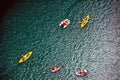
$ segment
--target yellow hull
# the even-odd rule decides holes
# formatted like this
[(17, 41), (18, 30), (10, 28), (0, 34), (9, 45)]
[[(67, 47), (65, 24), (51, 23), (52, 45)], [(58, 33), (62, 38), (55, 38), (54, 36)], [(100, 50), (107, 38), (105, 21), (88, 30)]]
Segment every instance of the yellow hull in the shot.
[[(89, 15), (87, 15), (83, 20), (80, 27), (81, 28), (85, 27), (86, 23), (87, 24), (89, 20)], [(85, 19), (85, 20), (84, 21), (84, 19)]]
[(19, 61), (18, 63), (20, 63), (24, 62), (29, 59), (32, 54), (32, 51), (29, 52), (22, 57)]

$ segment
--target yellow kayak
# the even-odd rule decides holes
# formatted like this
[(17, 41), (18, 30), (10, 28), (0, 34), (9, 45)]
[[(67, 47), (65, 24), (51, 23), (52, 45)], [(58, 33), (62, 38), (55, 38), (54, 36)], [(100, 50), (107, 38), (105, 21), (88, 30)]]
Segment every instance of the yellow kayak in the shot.
[(87, 24), (89, 20), (89, 15), (87, 15), (83, 20), (80, 27), (81, 28), (85, 27), (86, 23)]
[(20, 63), (24, 62), (29, 59), (32, 54), (32, 51), (29, 52), (22, 57), (19, 61), (18, 63)]

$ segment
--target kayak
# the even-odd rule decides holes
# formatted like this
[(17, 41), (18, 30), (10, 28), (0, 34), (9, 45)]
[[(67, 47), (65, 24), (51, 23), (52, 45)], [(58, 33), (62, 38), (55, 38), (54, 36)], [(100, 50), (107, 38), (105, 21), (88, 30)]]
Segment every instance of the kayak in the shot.
[(81, 28), (85, 27), (86, 23), (87, 24), (89, 20), (89, 15), (87, 15), (83, 20), (80, 27)]
[(87, 75), (87, 70), (82, 70), (84, 71), (80, 71), (76, 72), (76, 75), (79, 76), (83, 76)]
[(19, 61), (18, 63), (22, 63), (29, 59), (32, 54), (32, 51), (29, 52), (22, 57)]
[(61, 22), (59, 25), (60, 26), (64, 28), (65, 28), (70, 24), (70, 20), (68, 19), (66, 19), (62, 21)]
[(61, 69), (63, 67), (59, 66), (55, 66), (49, 70), (51, 70), (51, 72), (55, 72)]

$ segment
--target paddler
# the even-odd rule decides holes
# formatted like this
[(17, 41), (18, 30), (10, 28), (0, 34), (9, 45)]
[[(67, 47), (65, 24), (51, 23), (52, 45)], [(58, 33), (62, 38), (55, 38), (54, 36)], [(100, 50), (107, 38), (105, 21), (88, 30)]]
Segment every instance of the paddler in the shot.
[(87, 19), (87, 17), (85, 17), (82, 22), (84, 25), (86, 23)]
[(68, 24), (68, 19), (67, 19), (64, 21), (63, 22), (61, 25), (63, 27)]
[(24, 59), (26, 58), (22, 57), (22, 61), (26, 60)]
[(80, 76), (84, 76), (87, 75), (87, 70), (82, 70), (84, 71), (80, 71), (76, 72), (76, 75)]
[(70, 24), (70, 20), (68, 19), (66, 19), (62, 21), (61, 22), (59, 25), (60, 26), (64, 28), (65, 28)]
[(26, 54), (26, 55), (22, 57), (23, 62), (24, 61), (26, 57), (27, 58), (30, 54)]
[(51, 72), (55, 72), (61, 69), (61, 66), (56, 66), (52, 68), (51, 67)]

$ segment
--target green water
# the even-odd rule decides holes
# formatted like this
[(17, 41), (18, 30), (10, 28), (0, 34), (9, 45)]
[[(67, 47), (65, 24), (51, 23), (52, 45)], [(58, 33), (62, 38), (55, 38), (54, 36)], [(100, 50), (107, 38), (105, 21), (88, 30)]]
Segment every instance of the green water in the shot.
[[(120, 80), (119, 62), (120, 58), (119, 59), (119, 51), (116, 49), (119, 48), (119, 34), (119, 22), (117, 22), (120, 18), (120, 1), (116, 0), (107, 0), (109, 1), (101, 0), (66, 0), (51, 0), (47, 1), (47, 0), (43, 1), (39, 0), (21, 0), (17, 5), (10, 10), (4, 18), (5, 19), (3, 24), (4, 28), (0, 34), (1, 36), (0, 43), (1, 41), (0, 50), (0, 74), (3, 80)], [(23, 55), (30, 51), (33, 51), (33, 55), (31, 56), (29, 60), (22, 64), (17, 64), (22, 55)], [(90, 16), (90, 20), (88, 24), (87, 24), (85, 28), (81, 29), (78, 27), (80, 26), (78, 22), (82, 20), (88, 13)], [(71, 20), (70, 25), (65, 29), (58, 26), (61, 21), (67, 18)], [(79, 77), (75, 75), (76, 70), (77, 71), (81, 69), (84, 69), (88, 70), (88, 75), (83, 77)], [(50, 73), (50, 68), (56, 65), (64, 66), (61, 70), (55, 73)]]

